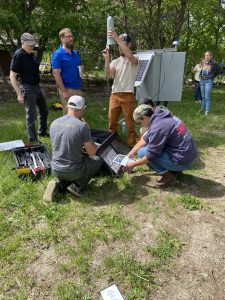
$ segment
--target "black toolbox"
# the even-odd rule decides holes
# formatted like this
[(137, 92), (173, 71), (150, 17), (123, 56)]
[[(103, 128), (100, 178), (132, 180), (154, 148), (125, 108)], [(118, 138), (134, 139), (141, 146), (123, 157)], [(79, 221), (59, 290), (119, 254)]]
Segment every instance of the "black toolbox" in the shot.
[(28, 175), (30, 175), (34, 177), (37, 177), (41, 175), (49, 174), (51, 171), (51, 157), (45, 146), (40, 144), (38, 144), (28, 147), (23, 147), (13, 148), (12, 151), (17, 165), (16, 166), (16, 173), (21, 177), (25, 177)]

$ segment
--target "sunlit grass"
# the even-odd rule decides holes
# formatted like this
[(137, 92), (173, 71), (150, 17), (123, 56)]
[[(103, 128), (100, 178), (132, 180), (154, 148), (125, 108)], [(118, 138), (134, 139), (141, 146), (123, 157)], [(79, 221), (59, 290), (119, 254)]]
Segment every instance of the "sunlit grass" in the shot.
[[(127, 299), (134, 299), (138, 300), (147, 299), (157, 285), (157, 273), (162, 270), (153, 262), (157, 259), (161, 266), (169, 264), (169, 260), (177, 256), (181, 250), (179, 238), (165, 228), (156, 236), (155, 243), (144, 249), (141, 244), (136, 247), (145, 253), (142, 261), (136, 257), (137, 253), (130, 247), (136, 234), (140, 232), (143, 220), (151, 222), (152, 227), (157, 226), (157, 222), (167, 209), (171, 215), (178, 213), (193, 213), (191, 210), (205, 208), (204, 204), (195, 196), (183, 191), (182, 195), (174, 195), (180, 192), (172, 189), (166, 192), (153, 190), (148, 184), (152, 179), (144, 167), (138, 168), (139, 174), (143, 175), (139, 181), (133, 181), (139, 176), (124, 174), (118, 179), (109, 174), (102, 174), (91, 182), (88, 189), (80, 200), (68, 194), (63, 196), (58, 203), (44, 203), (42, 199), (46, 187), (52, 176), (47, 176), (36, 181), (19, 179), (13, 169), (16, 165), (11, 151), (0, 153), (0, 269), (0, 298), (7, 299), (28, 299), (34, 283), (31, 278), (27, 278), (27, 270), (43, 253), (42, 249), (54, 249), (58, 256), (55, 260), (54, 265), (57, 276), (53, 287), (42, 286), (44, 292), (56, 300), (76, 299), (95, 299), (91, 286), (98, 285), (101, 281), (108, 285), (114, 280), (119, 284)], [(192, 175), (207, 176), (203, 162), (208, 153), (209, 147), (215, 148), (225, 145), (225, 120), (224, 116), (225, 106), (225, 88), (218, 87), (213, 89), (211, 111), (207, 117), (198, 113), (200, 105), (193, 103), (193, 89), (185, 89), (183, 93), (183, 100), (178, 103), (169, 103), (169, 109), (186, 123), (195, 140), (200, 153), (199, 159), (187, 173), (184, 178), (187, 184), (203, 191), (207, 196), (207, 189), (215, 184), (211, 180), (195, 182)], [(0, 123), (0, 142), (22, 139), (26, 142), (25, 121), (25, 114), (22, 106), (15, 103), (5, 103), (0, 105), (1, 118)], [(92, 128), (107, 130), (108, 126), (108, 96), (86, 96), (88, 106), (84, 116)], [(61, 111), (54, 111), (50, 110), (48, 124), (62, 115)], [(49, 139), (41, 139), (51, 152), (51, 144)], [(49, 107), (57, 100), (50, 99)], [(79, 277), (79, 284), (75, 281)], [(19, 274), (15, 280), (15, 274)]]

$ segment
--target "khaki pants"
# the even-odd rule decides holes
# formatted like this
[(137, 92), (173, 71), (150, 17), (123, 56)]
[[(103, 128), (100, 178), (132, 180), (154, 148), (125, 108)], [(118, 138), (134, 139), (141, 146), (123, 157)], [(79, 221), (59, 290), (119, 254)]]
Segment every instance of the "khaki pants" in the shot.
[[(58, 92), (59, 90), (59, 93), (62, 105), (63, 111), (64, 116), (66, 113), (67, 115), (67, 108), (66, 108), (68, 100), (66, 100), (63, 96), (63, 94), (61, 90), (59, 88)], [(82, 96), (83, 96), (83, 92), (81, 90), (71, 89), (66, 89), (66, 90), (69, 94), (71, 96), (75, 95)]]
[(123, 92), (121, 93), (115, 93), (111, 94), (109, 105), (109, 115), (108, 113), (109, 121), (109, 130), (113, 132), (117, 132), (118, 127), (118, 123), (121, 112), (123, 112), (123, 113), (128, 131), (128, 137), (127, 142), (129, 146), (133, 147), (136, 143), (135, 123), (133, 119), (133, 113), (135, 108), (134, 103), (134, 93)]

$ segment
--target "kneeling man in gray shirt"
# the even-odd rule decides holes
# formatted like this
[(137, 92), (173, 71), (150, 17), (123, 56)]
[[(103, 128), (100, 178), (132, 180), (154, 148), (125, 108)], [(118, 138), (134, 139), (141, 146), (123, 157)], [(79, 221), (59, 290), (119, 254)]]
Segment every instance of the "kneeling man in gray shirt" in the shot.
[(101, 160), (99, 157), (95, 156), (97, 148), (95, 144), (92, 140), (91, 134), (88, 124), (82, 119), (86, 106), (85, 100), (80, 96), (73, 96), (69, 98), (67, 106), (68, 111), (67, 115), (59, 118), (52, 122), (50, 129), (50, 135), (52, 143), (52, 160), (51, 164), (52, 170), (52, 174), (58, 178), (58, 181), (50, 181), (44, 196), (44, 200), (49, 201), (53, 200), (53, 198), (58, 192), (62, 192), (67, 189), (72, 193), (80, 197), (80, 192), (87, 187), (89, 181), (99, 170), (101, 166)]

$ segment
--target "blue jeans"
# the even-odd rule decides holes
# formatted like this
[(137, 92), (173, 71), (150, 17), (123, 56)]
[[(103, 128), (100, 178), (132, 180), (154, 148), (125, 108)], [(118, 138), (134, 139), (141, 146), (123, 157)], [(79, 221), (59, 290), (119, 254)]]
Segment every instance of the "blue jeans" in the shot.
[(213, 84), (213, 80), (209, 79), (205, 80), (201, 80), (200, 82), (202, 98), (201, 107), (202, 112), (204, 109), (208, 112), (210, 108), (210, 100), (211, 92)]
[(200, 85), (200, 81), (195, 80), (194, 83), (194, 99), (195, 101), (202, 100), (201, 90)]
[(21, 91), (24, 97), (24, 106), (26, 114), (26, 126), (28, 139), (29, 141), (33, 141), (37, 139), (37, 136), (35, 126), (35, 122), (37, 118), (37, 113), (36, 109), (38, 109), (39, 121), (39, 133), (43, 134), (46, 132), (47, 128), (47, 122), (48, 110), (45, 98), (43, 93), (39, 85), (35, 85), (35, 86), (27, 84), (24, 84), (20, 86)]
[[(165, 151), (163, 151), (160, 156), (155, 159), (154, 162), (147, 163), (147, 164), (149, 168), (154, 170), (155, 172), (159, 174), (163, 174), (167, 172), (168, 171), (182, 171), (186, 169), (190, 166), (190, 163), (184, 164), (177, 164), (171, 161), (171, 160), (167, 152)], [(147, 147), (143, 147), (139, 149), (137, 153), (138, 157), (141, 158), (145, 156), (147, 151)]]

